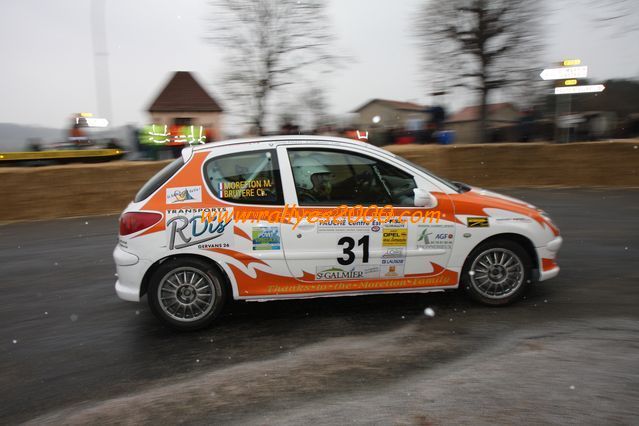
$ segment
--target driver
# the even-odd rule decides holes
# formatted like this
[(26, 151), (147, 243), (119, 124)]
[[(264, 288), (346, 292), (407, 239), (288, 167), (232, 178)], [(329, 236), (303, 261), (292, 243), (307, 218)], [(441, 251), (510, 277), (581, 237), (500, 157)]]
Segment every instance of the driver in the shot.
[(321, 201), (330, 200), (332, 188), (331, 180), (332, 174), (330, 170), (316, 159), (309, 157), (299, 157), (294, 160), (292, 169), (296, 186), (301, 197), (299, 198), (307, 198), (307, 201)]

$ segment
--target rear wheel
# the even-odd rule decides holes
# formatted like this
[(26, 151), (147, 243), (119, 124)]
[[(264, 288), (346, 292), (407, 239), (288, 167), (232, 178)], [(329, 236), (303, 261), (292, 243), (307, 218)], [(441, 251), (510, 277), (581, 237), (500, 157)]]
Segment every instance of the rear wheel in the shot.
[(209, 326), (219, 314), (222, 309), (226, 295), (222, 276), (212, 265), (200, 259), (192, 258), (180, 258), (164, 262), (151, 276), (148, 292), (148, 302), (153, 313), (164, 323), (174, 328), (182, 330), (196, 330)]
[(526, 290), (530, 281), (532, 264), (529, 254), (518, 244), (508, 240), (494, 240), (482, 244), (472, 251), (467, 259), (462, 272), (462, 286), (475, 300), (488, 305), (506, 305), (518, 299)]

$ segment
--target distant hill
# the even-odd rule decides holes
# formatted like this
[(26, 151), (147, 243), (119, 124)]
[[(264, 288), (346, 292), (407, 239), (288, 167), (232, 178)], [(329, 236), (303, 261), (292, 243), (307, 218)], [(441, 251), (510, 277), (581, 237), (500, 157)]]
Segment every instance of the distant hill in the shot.
[(42, 143), (50, 143), (63, 140), (66, 136), (66, 130), (50, 128), (9, 123), (0, 123), (0, 151), (17, 151), (26, 150), (28, 143), (28, 139), (33, 138), (40, 139)]

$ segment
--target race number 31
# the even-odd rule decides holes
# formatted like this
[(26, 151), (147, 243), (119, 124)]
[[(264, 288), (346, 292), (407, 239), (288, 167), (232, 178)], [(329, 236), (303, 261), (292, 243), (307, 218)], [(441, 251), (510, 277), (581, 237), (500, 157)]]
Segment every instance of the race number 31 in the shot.
[[(355, 247), (355, 240), (351, 237), (346, 236), (341, 238), (338, 242), (338, 246), (343, 247), (343, 251), (344, 257), (337, 258), (338, 263), (341, 265), (349, 265), (353, 263), (356, 257), (355, 253), (352, 251)], [(362, 263), (368, 263), (369, 255), (369, 236), (364, 236), (357, 241), (357, 247), (362, 246), (363, 253), (362, 256)]]

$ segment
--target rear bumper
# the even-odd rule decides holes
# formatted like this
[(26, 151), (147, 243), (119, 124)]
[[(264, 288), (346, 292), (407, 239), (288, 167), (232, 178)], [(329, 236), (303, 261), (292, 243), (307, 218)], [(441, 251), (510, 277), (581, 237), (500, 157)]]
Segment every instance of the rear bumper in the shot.
[(114, 250), (113, 255), (116, 265), (118, 279), (115, 285), (115, 290), (118, 297), (124, 300), (129, 301), (139, 302), (140, 298), (140, 290), (143, 278), (150, 265), (147, 261), (141, 260), (135, 255), (125, 251), (118, 245)]
[(543, 281), (555, 277), (559, 274), (560, 269), (556, 262), (557, 254), (563, 242), (562, 236), (558, 236), (542, 247), (537, 247), (537, 252), (539, 260), (538, 271), (538, 281)]
[(139, 293), (139, 287), (131, 286), (130, 283), (122, 282), (119, 280), (117, 280), (115, 286), (116, 293), (119, 298), (123, 300), (135, 302), (139, 302), (140, 298)]

